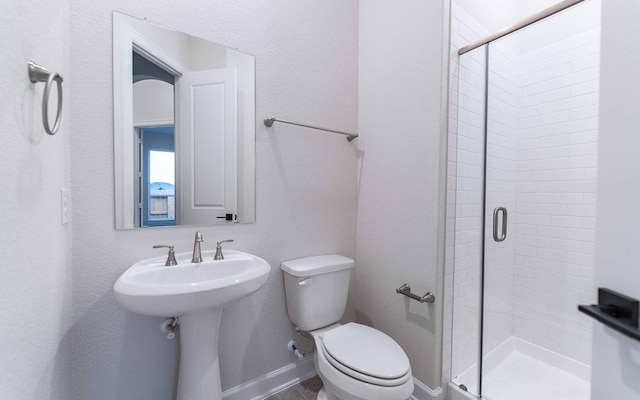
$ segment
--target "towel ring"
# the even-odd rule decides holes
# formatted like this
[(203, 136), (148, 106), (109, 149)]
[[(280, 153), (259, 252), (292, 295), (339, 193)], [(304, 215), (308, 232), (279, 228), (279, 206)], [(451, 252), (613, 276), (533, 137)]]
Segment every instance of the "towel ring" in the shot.
[[(57, 132), (60, 125), (63, 105), (63, 97), (62, 88), (63, 76), (56, 72), (52, 72), (45, 68), (32, 62), (28, 62), (28, 67), (29, 77), (32, 83), (45, 82), (45, 88), (43, 96), (42, 109), (42, 118), (45, 131), (50, 135), (55, 135)], [(53, 128), (50, 127), (49, 122), (49, 114), (48, 105), (50, 93), (53, 81), (57, 82), (58, 104), (55, 121)]]

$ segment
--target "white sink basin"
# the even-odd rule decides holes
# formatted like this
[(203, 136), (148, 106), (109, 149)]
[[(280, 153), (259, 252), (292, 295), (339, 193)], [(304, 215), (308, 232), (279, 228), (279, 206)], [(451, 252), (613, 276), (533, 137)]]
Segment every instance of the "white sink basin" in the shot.
[(261, 258), (242, 252), (224, 249), (225, 260), (213, 260), (214, 251), (202, 251), (203, 262), (197, 264), (191, 263), (192, 253), (176, 254), (177, 266), (165, 266), (166, 256), (143, 260), (133, 265), (122, 274), (114, 285), (114, 292), (117, 299), (128, 311), (151, 316), (179, 317), (180, 335), (180, 362), (177, 395), (178, 400), (222, 400), (219, 370), (218, 351), (218, 336), (223, 306), (250, 295), (262, 287), (266, 282), (271, 269), (270, 265)]
[(166, 256), (152, 258), (140, 261), (124, 272), (114, 285), (114, 291), (117, 299), (127, 310), (141, 314), (155, 316), (178, 316), (203, 309), (223, 306), (247, 296), (261, 288), (267, 280), (271, 267), (266, 261), (250, 254), (231, 250), (225, 250), (225, 260), (213, 260), (214, 251), (202, 251), (203, 262), (197, 264), (191, 263), (192, 253), (175, 254), (179, 265), (165, 267)]

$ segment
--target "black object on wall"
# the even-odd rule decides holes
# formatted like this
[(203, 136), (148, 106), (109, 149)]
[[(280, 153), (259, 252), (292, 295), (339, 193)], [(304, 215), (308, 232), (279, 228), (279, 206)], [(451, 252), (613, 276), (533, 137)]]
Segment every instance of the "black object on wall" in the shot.
[(609, 327), (629, 337), (640, 341), (640, 330), (638, 326), (639, 301), (609, 289), (603, 288), (598, 288), (598, 305), (579, 305), (578, 310), (590, 316)]

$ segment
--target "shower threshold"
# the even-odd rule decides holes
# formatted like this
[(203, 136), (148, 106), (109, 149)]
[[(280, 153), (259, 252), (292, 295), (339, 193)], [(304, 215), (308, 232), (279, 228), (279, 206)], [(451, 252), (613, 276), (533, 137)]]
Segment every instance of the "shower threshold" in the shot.
[[(584, 364), (512, 336), (490, 353), (485, 359), (485, 373), (483, 379), (483, 400), (590, 400), (590, 367)], [(477, 393), (477, 366), (472, 366), (454, 380), (454, 385), (449, 386), (455, 390), (459, 390), (456, 386), (461, 383), (468, 387), (469, 393)]]

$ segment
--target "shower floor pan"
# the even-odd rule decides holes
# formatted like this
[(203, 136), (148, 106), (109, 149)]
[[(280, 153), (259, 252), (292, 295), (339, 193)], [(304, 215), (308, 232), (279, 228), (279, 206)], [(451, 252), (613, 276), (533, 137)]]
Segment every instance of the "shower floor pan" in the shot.
[[(487, 372), (483, 379), (483, 400), (590, 400), (590, 367), (578, 362), (522, 340), (512, 337), (487, 356), (485, 362)], [(477, 367), (473, 366), (455, 379), (454, 384), (449, 386), (450, 391), (461, 391), (456, 385), (464, 382), (470, 393), (477, 393)], [(468, 398), (459, 396), (464, 393), (451, 393), (450, 400)]]

